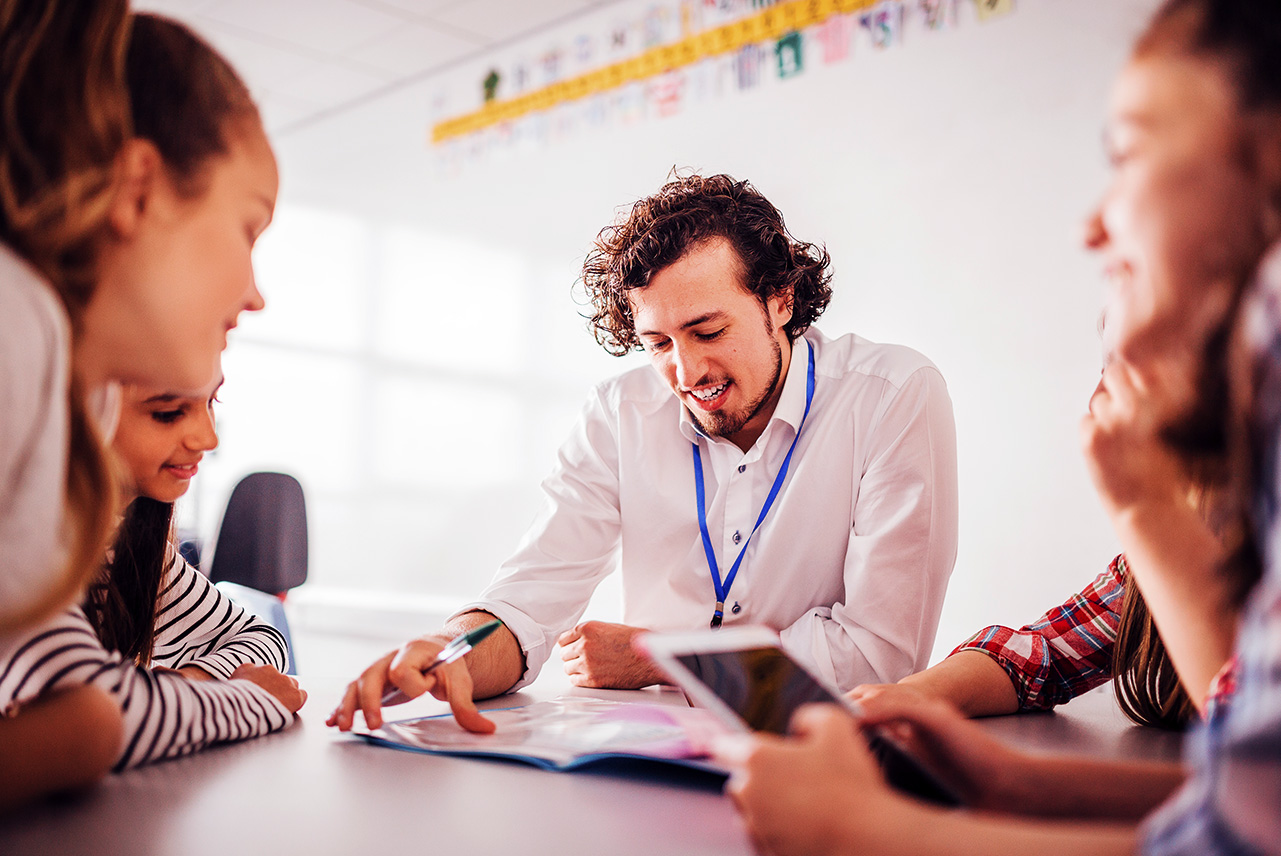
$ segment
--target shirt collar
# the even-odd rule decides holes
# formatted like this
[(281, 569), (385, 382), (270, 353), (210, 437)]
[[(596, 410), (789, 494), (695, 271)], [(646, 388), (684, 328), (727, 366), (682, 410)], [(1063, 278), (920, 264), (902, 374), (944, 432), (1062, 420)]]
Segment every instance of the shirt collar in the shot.
[[(795, 431), (799, 430), (805, 411), (807, 368), (809, 346), (803, 336), (792, 342), (790, 362), (785, 366), (782, 392), (766, 430), (761, 435), (762, 439), (769, 435), (771, 427), (778, 421), (786, 422)], [(699, 437), (707, 437), (686, 406), (681, 402), (680, 410), (679, 429), (684, 437), (691, 443), (697, 443)]]

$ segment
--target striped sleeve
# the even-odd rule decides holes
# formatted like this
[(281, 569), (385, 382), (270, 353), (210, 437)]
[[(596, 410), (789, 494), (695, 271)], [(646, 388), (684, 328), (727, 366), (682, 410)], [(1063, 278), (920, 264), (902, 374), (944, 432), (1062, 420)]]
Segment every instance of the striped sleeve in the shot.
[(1127, 575), (1124, 556), (1120, 555), (1090, 585), (1032, 623), (1016, 630), (1001, 626), (985, 627), (952, 651), (978, 650), (991, 657), (1005, 670), (1013, 685), (1022, 711), (1048, 710), (1112, 679), (1112, 654), (1118, 631)]
[(269, 693), (250, 681), (191, 681), (180, 675), (140, 668), (105, 650), (82, 612), (78, 608), (65, 611), (32, 631), (0, 637), (0, 711), (7, 716), (49, 691), (85, 684), (95, 685), (114, 698), (123, 713), (125, 737), (115, 767), (117, 771), (154, 761), (189, 754), (212, 745), (260, 736), (287, 726), (294, 716)]
[(227, 679), (238, 666), (247, 663), (270, 665), (283, 672), (287, 669), (289, 655), (284, 637), (274, 627), (246, 611), (221, 592), (203, 575), (190, 566), (176, 551), (171, 549), (169, 567), (157, 602), (155, 643), (153, 653), (153, 665), (176, 669), (194, 665), (219, 678)]

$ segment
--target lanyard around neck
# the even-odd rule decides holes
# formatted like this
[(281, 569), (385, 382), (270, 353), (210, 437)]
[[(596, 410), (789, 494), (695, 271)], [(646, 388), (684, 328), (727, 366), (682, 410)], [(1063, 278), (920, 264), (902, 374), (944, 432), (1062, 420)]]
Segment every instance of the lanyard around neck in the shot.
[(726, 578), (722, 581), (718, 564), (707, 526), (704, 477), (700, 449), (697, 442), (692, 443), (698, 517), (702, 541), (717, 599), (710, 626), (714, 628), (722, 626), (724, 605), (751, 540), (770, 510), (786, 478), (792, 457), (812, 404), (815, 385), (815, 359), (812, 345), (807, 340), (808, 358), (805, 407), (801, 422), (753, 528), (743, 545)]

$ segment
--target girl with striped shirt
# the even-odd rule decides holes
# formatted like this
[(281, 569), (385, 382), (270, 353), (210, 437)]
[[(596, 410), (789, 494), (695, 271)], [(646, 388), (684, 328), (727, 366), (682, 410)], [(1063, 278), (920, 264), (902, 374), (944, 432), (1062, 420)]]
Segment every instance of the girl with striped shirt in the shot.
[(29, 633), (0, 646), (0, 709), (67, 687), (86, 683), (101, 688), (118, 704), (124, 718), (124, 737), (115, 770), (193, 752), (215, 743), (261, 735), (285, 726), (306, 697), (293, 679), (283, 675), (288, 655), (282, 634), (233, 603), (179, 556), (170, 539), (173, 502), (185, 493), (204, 453), (217, 446), (212, 409), (219, 380), (194, 396), (127, 387), (113, 448), (130, 482), (124, 519), (102, 576), (90, 586), (84, 607), (71, 609)]

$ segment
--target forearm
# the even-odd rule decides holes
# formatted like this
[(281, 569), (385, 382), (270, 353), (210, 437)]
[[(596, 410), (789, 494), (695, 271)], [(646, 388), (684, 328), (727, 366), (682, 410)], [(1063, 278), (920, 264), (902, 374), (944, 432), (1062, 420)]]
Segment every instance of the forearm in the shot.
[(899, 683), (916, 689), (927, 695), (948, 701), (968, 717), (1008, 714), (1018, 712), (1019, 701), (1013, 685), (1003, 668), (986, 654), (976, 651), (960, 651), (930, 668), (902, 679)]
[(175, 554), (172, 580), (161, 592), (156, 620), (156, 636), (152, 664), (178, 670), (196, 667), (216, 678), (227, 679), (239, 667), (246, 664), (269, 665), (283, 672), (287, 667), (287, 648), (283, 635), (267, 622), (249, 612)]
[(1239, 608), (1233, 601), (1233, 586), (1221, 569), (1225, 550), (1192, 507), (1179, 500), (1138, 504), (1117, 514), (1113, 522), (1126, 549), (1129, 565), (1176, 671), (1195, 705), (1203, 712), (1209, 684), (1232, 654)]
[(52, 793), (86, 787), (100, 779), (109, 771), (119, 752), (122, 739), (121, 713), (113, 700), (105, 693), (94, 687), (84, 685), (51, 694), (28, 706), (14, 717), (0, 719), (0, 768), (6, 772), (0, 779), (0, 812)]
[(950, 811), (913, 804), (884, 814), (885, 822), (878, 822), (875, 829), (848, 828), (842, 831), (833, 854), (893, 854), (897, 856), (935, 856), (946, 853), (950, 856), (1026, 856), (1029, 852), (1042, 856), (1117, 856), (1134, 853), (1138, 844), (1134, 825), (1110, 822), (1036, 820), (1001, 814)]
[(1183, 783), (1186, 774), (1181, 765), (1173, 763), (1105, 760), (1054, 755), (1026, 756), (1011, 790), (999, 799), (1007, 808), (1022, 814), (1050, 818), (1082, 818), (1136, 822), (1160, 804)]
[[(477, 699), (486, 699), (509, 691), (520, 679), (525, 671), (525, 659), (520, 645), (514, 634), (503, 624), (465, 656), (465, 662), (474, 684), (473, 697)], [(442, 635), (453, 638), (495, 619), (492, 614), (482, 611), (472, 611), (456, 617), (447, 624)]]

